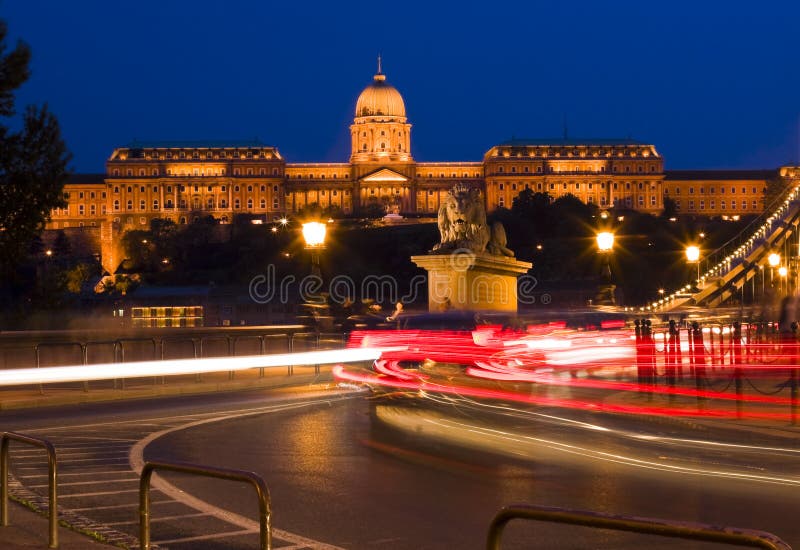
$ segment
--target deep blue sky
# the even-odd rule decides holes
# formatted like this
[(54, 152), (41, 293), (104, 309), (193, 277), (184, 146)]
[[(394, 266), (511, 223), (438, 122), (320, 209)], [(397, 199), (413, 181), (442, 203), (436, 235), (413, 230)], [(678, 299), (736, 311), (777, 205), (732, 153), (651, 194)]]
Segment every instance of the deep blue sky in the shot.
[(570, 137), (630, 137), (655, 144), (670, 168), (762, 168), (798, 161), (800, 127), (800, 48), (797, 32), (800, 2), (596, 2), (500, 2), (378, 1), (366, 2), (143, 0), (137, 2), (1, 0), (0, 17), (7, 20), (12, 39), (22, 38), (33, 47), (32, 77), (19, 94), (20, 104), (46, 101), (59, 118), (77, 172), (100, 172), (114, 147), (138, 140), (258, 138), (277, 147), (288, 161), (346, 161), (349, 154), (349, 129), (357, 96), (374, 74), (376, 54), (382, 53), (387, 79), (403, 93), (412, 130), (412, 152), (418, 161), (480, 160), (489, 146), (512, 137), (561, 137), (566, 116)]

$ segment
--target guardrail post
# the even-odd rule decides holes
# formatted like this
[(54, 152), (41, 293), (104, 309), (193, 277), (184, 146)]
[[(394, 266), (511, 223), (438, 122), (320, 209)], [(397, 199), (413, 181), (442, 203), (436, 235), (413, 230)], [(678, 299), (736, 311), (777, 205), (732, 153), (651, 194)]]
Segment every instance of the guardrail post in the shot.
[[(84, 366), (88, 365), (88, 344), (80, 343), (83, 367)], [(83, 388), (85, 393), (89, 393), (89, 384), (88, 380), (83, 382)]]
[(734, 374), (735, 390), (737, 398), (736, 403), (737, 418), (742, 418), (743, 410), (743, 395), (742, 372), (741, 364), (742, 362), (742, 345), (741, 341), (742, 335), (740, 322), (737, 321), (733, 323), (731, 334), (731, 362), (734, 366)]
[[(263, 335), (259, 335), (258, 338), (259, 338), (260, 346), (260, 354), (263, 355), (265, 354), (265, 336)], [(263, 378), (265, 370), (264, 367), (260, 367), (262, 368), (259, 368), (259, 378)]]
[(698, 393), (697, 397), (698, 407), (703, 408), (704, 398), (701, 393), (704, 389), (704, 384), (706, 372), (706, 366), (705, 349), (703, 339), (702, 329), (697, 321), (693, 321), (692, 326), (693, 354), (694, 364), (695, 387)]
[[(121, 364), (125, 362), (125, 355), (124, 342), (121, 340), (119, 340), (120, 360)], [(123, 391), (126, 387), (126, 382), (124, 377), (120, 379), (120, 387)], [(116, 387), (116, 378), (115, 380), (115, 389)]]
[[(666, 384), (671, 388), (676, 387), (676, 375), (677, 367), (680, 356), (680, 351), (679, 330), (676, 326), (675, 320), (670, 320), (668, 332), (665, 336), (665, 346), (666, 350), (665, 371)], [(670, 403), (674, 402), (674, 393), (670, 392), (669, 397)]]
[(522, 519), (621, 531), (689, 540), (701, 541), (772, 550), (790, 550), (790, 546), (773, 534), (763, 531), (725, 527), (696, 523), (681, 522), (650, 518), (613, 515), (596, 512), (542, 506), (520, 505), (506, 506), (495, 515), (490, 525), (486, 543), (487, 550), (499, 550), (503, 529), (513, 519)]
[(0, 480), (3, 484), (0, 488), (0, 518), (2, 526), (9, 526), (8, 509), (8, 479), (9, 445), (11, 440), (42, 448), (48, 453), (48, 471), (49, 505), (48, 515), (49, 523), (49, 548), (58, 548), (58, 519), (57, 496), (57, 461), (55, 448), (48, 440), (34, 438), (13, 432), (4, 432), (0, 438)]
[[(39, 348), (40, 344), (37, 343), (34, 348), (35, 353), (35, 357), (36, 369), (40, 368), (40, 355)], [(44, 395), (44, 388), (43, 384), (39, 383), (39, 389), (40, 395)]]
[[(198, 358), (198, 342), (196, 338), (192, 338), (193, 352), (195, 360)], [(202, 358), (203, 352), (203, 336), (199, 340), (199, 353)], [(196, 384), (202, 382), (202, 375), (198, 372), (195, 377)]]
[[(235, 343), (232, 344), (232, 340), (230, 336), (226, 336), (227, 346), (228, 352), (228, 356), (231, 357), (235, 356)], [(232, 370), (228, 372), (228, 379), (233, 380), (235, 376), (235, 371)]]
[(250, 483), (255, 488), (259, 503), (260, 550), (271, 550), (272, 546), (271, 529), (271, 502), (268, 487), (262, 478), (253, 472), (219, 468), (176, 462), (149, 462), (144, 465), (141, 473), (139, 486), (140, 550), (150, 550), (150, 481), (155, 470), (164, 470), (219, 479)]

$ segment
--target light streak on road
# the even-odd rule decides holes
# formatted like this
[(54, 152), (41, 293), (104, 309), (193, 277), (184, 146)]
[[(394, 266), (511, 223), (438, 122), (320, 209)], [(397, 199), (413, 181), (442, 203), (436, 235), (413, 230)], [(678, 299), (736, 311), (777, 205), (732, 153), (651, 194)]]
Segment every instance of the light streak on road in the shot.
[(488, 443), (489, 447), (496, 448), (497, 440), (509, 442), (540, 444), (552, 449), (592, 459), (659, 471), (734, 479), (792, 486), (800, 486), (800, 479), (785, 477), (736, 472), (717, 468), (691, 467), (659, 462), (616, 453), (611, 453), (558, 441), (507, 432), (502, 430), (444, 420), (425, 419), (425, 422), (436, 423), (443, 427), (445, 434), (456, 427), (479, 435), (479, 440), (484, 439), (488, 436), (495, 439), (494, 444)]
[(365, 348), (342, 349), (314, 351), (297, 353), (232, 357), (149, 361), (125, 363), (110, 363), (74, 366), (0, 370), (0, 386), (6, 386), (114, 379), (151, 376), (166, 376), (252, 369), (353, 362), (372, 361), (380, 357), (382, 352), (393, 349)]
[[(391, 377), (383, 377), (346, 371), (342, 365), (337, 365), (332, 369), (336, 379), (381, 386), (480, 398), (493, 399), (555, 407), (594, 411), (640, 415), (660, 415), (682, 417), (739, 418), (740, 413), (734, 410), (714, 408), (687, 408), (617, 404), (595, 400), (566, 399), (533, 395), (510, 391), (463, 385), (446, 385), (424, 380), (402, 380)], [(791, 413), (755, 411), (741, 412), (742, 416), (754, 419), (773, 420), (791, 420)]]
[[(740, 472), (718, 464), (711, 466), (693, 465), (689, 466), (636, 457), (631, 450), (626, 453), (602, 451), (594, 448), (552, 439), (527, 435), (468, 422), (455, 420), (417, 410), (413, 415), (400, 414), (397, 408), (388, 406), (378, 412), (379, 418), (386, 423), (415, 434), (426, 434), (437, 439), (484, 450), (534, 458), (542, 454), (536, 449), (546, 449), (596, 461), (601, 461), (650, 470), (685, 475), (694, 475), (789, 486), (800, 486), (800, 479), (781, 475), (771, 475)], [(731, 445), (748, 450), (772, 449), (784, 452), (788, 449)], [(612, 435), (632, 436), (631, 432), (612, 430)], [(690, 440), (675, 440), (680, 442), (701, 443), (705, 442)], [(663, 438), (666, 443), (671, 438)]]

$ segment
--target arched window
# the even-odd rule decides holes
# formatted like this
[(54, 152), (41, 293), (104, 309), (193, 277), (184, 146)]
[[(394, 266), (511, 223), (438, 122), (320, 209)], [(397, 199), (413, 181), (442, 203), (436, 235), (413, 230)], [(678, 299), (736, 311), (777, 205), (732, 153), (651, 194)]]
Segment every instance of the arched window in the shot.
[(114, 211), (119, 211), (120, 209), (120, 201), (118, 200), (114, 200), (113, 205)]

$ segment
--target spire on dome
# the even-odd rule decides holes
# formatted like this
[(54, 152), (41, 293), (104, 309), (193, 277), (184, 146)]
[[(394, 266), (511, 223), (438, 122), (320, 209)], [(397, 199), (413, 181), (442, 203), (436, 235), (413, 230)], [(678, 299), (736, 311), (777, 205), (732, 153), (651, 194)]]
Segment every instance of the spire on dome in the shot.
[(377, 72), (374, 76), (374, 81), (378, 82), (381, 81), (385, 81), (386, 77), (385, 76), (382, 72), (382, 59), (380, 54), (378, 54), (377, 61)]

